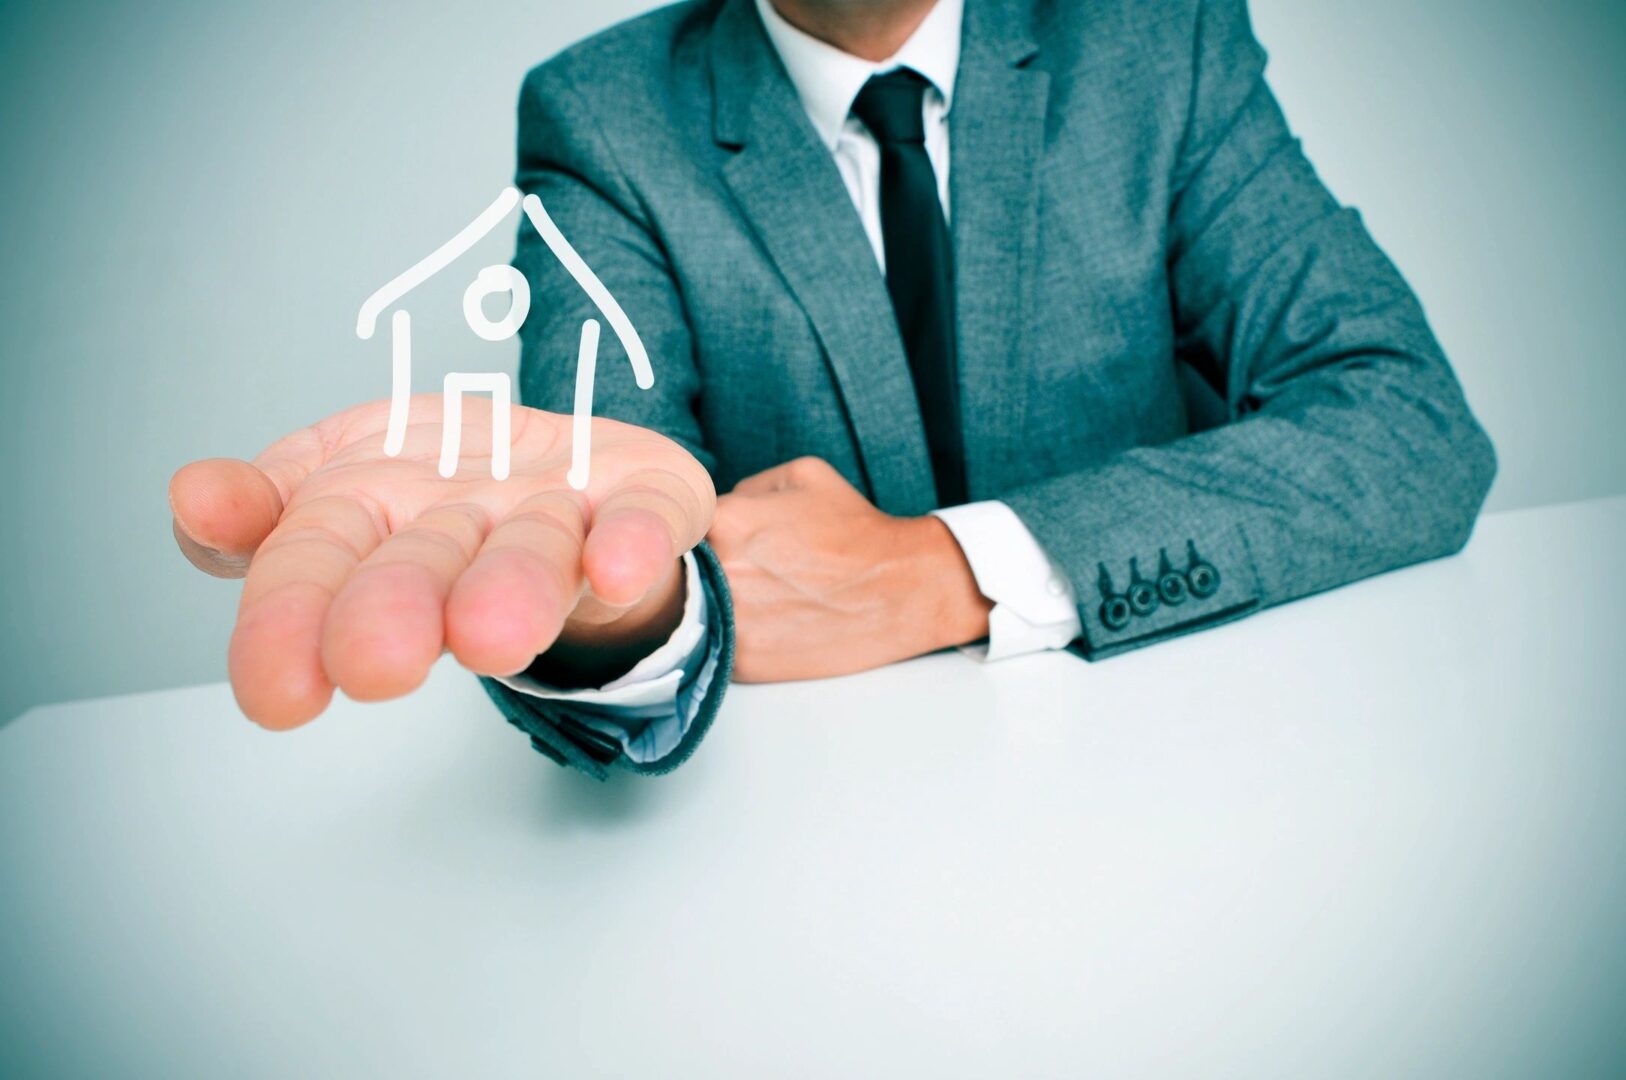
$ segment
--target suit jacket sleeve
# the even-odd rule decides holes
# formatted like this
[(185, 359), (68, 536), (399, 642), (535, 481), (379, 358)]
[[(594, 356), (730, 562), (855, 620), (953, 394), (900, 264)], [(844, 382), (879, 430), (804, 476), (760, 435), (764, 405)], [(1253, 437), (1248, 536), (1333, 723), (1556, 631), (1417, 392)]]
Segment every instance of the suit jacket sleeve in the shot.
[[(688, 325), (668, 261), (644, 219), (639, 200), (622, 173), (589, 108), (569, 81), (569, 53), (532, 71), (525, 80), (519, 105), (517, 187), (538, 195), (566, 237), (615, 296), (639, 332), (655, 370), (654, 388), (639, 390), (614, 334), (602, 336), (595, 380), (594, 413), (656, 430), (680, 443), (711, 470), (715, 465), (703, 442), (694, 406), (700, 388)], [(509, 721), (529, 734), (537, 751), (602, 779), (613, 765), (648, 774), (667, 772), (689, 757), (709, 728), (730, 678), (735, 637), (727, 580), (708, 546), (695, 549), (708, 602), (708, 642), (716, 657), (706, 685), (684, 689), (703, 697), (680, 746), (660, 761), (639, 765), (628, 761), (574, 721), (567, 706), (515, 692), (491, 680), (483, 680), (488, 692)], [(572, 410), (577, 350), (583, 321), (602, 317), (588, 297), (553, 257), (534, 230), (522, 219), (514, 264), (527, 277), (533, 293), (530, 314), (521, 330), (520, 398), (528, 406), (566, 414)]]
[(493, 679), (480, 680), (491, 698), (511, 724), (530, 737), (534, 749), (559, 764), (574, 767), (598, 779), (605, 779), (613, 766), (644, 775), (662, 775), (678, 767), (695, 751), (715, 718), (731, 674), (734, 645), (730, 601), (721, 567), (708, 546), (703, 544), (695, 550), (702, 586), (707, 592), (705, 656), (686, 673), (677, 695), (676, 708), (693, 719), (675, 749), (655, 761), (637, 762), (623, 755), (616, 740), (594, 730), (571, 702), (520, 693)]
[(1390, 569), (1455, 552), (1466, 542), (1496, 469), (1491, 444), (1476, 423), (1414, 296), (1350, 209), (1341, 207), (1317, 179), (1264, 80), (1265, 55), (1252, 33), (1244, 0), (1205, 0), (1196, 18), (1191, 103), (1170, 189), (1167, 259), (1179, 354), (1223, 397), (1232, 422), (1161, 446), (1136, 448), (1074, 473), (1055, 477), (1002, 495), (1070, 576), (1078, 593), (1085, 656), (1102, 658)]

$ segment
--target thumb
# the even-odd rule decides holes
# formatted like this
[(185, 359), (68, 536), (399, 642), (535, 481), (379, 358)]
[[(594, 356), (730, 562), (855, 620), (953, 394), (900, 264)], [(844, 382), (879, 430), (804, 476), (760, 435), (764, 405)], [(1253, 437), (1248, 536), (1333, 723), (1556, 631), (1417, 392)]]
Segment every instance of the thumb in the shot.
[(281, 494), (269, 476), (255, 465), (240, 460), (219, 458), (190, 463), (175, 473), (169, 484), (169, 499), (174, 517), (174, 533), (183, 553), (197, 567), (217, 577), (241, 577), (246, 571), (250, 557), (280, 519), (284, 506)]

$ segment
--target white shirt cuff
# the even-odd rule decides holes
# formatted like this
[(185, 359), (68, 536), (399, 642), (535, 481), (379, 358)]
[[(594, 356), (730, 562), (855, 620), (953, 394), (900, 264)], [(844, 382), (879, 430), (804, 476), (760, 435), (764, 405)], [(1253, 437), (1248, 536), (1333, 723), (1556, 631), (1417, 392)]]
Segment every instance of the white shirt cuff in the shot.
[(962, 549), (982, 595), (995, 604), (991, 613), (988, 643), (968, 646), (962, 650), (978, 658), (991, 661), (1034, 652), (1064, 648), (1083, 633), (1074, 591), (1066, 574), (1050, 559), (1030, 530), (1006, 504), (998, 501), (986, 501), (932, 511), (949, 529)]
[(680, 622), (669, 638), (626, 673), (598, 688), (566, 690), (550, 686), (524, 674), (497, 678), (499, 682), (513, 690), (539, 698), (596, 705), (638, 708), (675, 703), (684, 672), (684, 666), (705, 633), (707, 612), (705, 591), (700, 582), (698, 564), (691, 552), (684, 556), (686, 597)]

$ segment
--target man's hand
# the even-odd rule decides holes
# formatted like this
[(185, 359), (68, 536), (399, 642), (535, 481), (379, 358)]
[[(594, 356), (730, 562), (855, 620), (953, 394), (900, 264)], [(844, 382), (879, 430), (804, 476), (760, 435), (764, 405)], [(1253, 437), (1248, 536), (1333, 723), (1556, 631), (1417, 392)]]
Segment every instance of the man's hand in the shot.
[(824, 460), (804, 457), (748, 478), (719, 500), (709, 539), (728, 576), (736, 620), (735, 678), (746, 683), (825, 677), (865, 670), (987, 636), (990, 604), (978, 591), (969, 566), (948, 528), (935, 517), (905, 518), (889, 516), (872, 505)]
[(392, 459), (382, 451), (389, 404), (381, 401), (347, 410), (279, 441), (253, 462), (210, 459), (181, 468), (169, 485), (177, 539), (190, 561), (215, 576), (247, 576), (229, 654), (229, 672), (239, 704), (250, 718), (271, 729), (296, 727), (323, 712), (336, 686), (360, 701), (405, 695), (421, 683), (434, 661), (448, 648), (469, 670), (488, 675), (517, 674), (556, 642), (613, 675), (664, 640), (681, 616), (683, 587), (678, 558), (705, 535), (716, 500), (706, 469), (678, 445), (654, 432), (608, 420), (593, 420), (592, 480), (584, 493), (569, 488), (570, 417), (514, 407), (510, 477), (498, 483), (489, 475), (490, 403), (465, 401), (461, 466), (452, 480), (439, 476), (441, 396), (414, 396), (404, 450)]

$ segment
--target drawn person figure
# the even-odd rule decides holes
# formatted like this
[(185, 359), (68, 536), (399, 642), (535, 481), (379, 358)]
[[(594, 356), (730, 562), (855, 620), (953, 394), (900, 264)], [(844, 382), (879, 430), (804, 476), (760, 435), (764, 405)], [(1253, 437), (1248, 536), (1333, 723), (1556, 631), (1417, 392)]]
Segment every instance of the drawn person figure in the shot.
[[(697, 0), (652, 12), (573, 47), (529, 73), (520, 95), (518, 188), (539, 197), (632, 318), (660, 377), (644, 392), (619, 364), (600, 371), (590, 481), (578, 492), (567, 483), (573, 352), (593, 303), (525, 231), (514, 263), (530, 281), (509, 479), (438, 474), (439, 401), (413, 399), (399, 458), (385, 455), (388, 403), (359, 406), (284, 438), (253, 463), (210, 461), (183, 468), (170, 490), (182, 546), (205, 569), (248, 576), (230, 654), (232, 680), (247, 715), (273, 728), (316, 717), (336, 687), (365, 700), (407, 693), (447, 647), (543, 754), (589, 772), (670, 770), (701, 743), (729, 682), (830, 676), (968, 644), (987, 660), (1064, 646), (1097, 661), (1461, 547), (1494, 475), (1494, 458), (1412, 293), (1351, 211), (1338, 205), (1303, 156), (1270, 92), (1244, 0)], [(464, 418), (466, 441), (490, 434), (478, 400)]]

